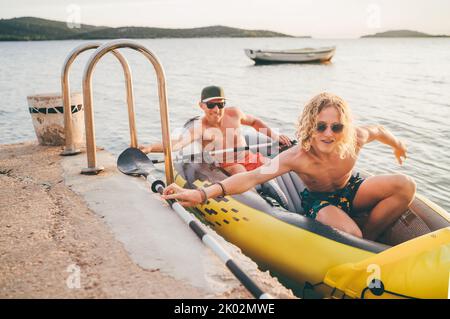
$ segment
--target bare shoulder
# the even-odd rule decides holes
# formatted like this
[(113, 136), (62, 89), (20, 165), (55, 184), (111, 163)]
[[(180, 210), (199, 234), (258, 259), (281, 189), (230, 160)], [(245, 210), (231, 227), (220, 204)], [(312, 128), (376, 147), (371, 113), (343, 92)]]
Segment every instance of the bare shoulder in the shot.
[(225, 110), (224, 115), (230, 119), (237, 120), (241, 120), (247, 116), (237, 107), (226, 107)]
[(205, 126), (205, 118), (203, 117), (202, 116), (201, 120), (197, 121), (196, 120), (192, 126), (190, 126), (189, 130), (191, 131), (198, 130), (202, 130)]
[(296, 145), (280, 154), (280, 161), (290, 167), (290, 169), (296, 171), (296, 172), (300, 172), (304, 171), (310, 161), (310, 158), (306, 151), (298, 145)]
[(203, 117), (201, 120), (195, 122), (189, 129), (190, 134), (191, 134), (197, 137), (202, 134), (207, 127), (206, 123), (203, 121), (205, 121)]
[(227, 107), (225, 108), (225, 112), (227, 115), (234, 116), (239, 116), (244, 113), (237, 107), (231, 106), (232, 107)]

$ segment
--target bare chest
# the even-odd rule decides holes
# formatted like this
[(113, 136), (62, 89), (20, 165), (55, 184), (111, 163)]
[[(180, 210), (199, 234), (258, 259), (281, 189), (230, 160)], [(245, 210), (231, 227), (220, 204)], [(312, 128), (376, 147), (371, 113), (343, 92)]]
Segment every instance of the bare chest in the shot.
[(225, 118), (219, 127), (205, 126), (202, 139), (204, 148), (208, 148), (210, 150), (215, 149), (219, 149), (232, 148), (241, 146), (245, 145), (245, 140), (242, 134), (240, 121), (232, 118)]
[(307, 187), (310, 191), (325, 192), (331, 192), (344, 187), (348, 181), (352, 173), (356, 160), (351, 158), (343, 159), (338, 157), (330, 161), (313, 161), (299, 174)]

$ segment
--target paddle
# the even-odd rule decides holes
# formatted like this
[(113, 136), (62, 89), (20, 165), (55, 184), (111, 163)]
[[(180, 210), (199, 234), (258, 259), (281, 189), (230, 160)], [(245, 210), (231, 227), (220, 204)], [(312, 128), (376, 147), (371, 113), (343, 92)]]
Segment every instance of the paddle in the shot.
[[(194, 232), (206, 246), (212, 249), (219, 258), (224, 262), (227, 267), (235, 276), (250, 292), (255, 298), (262, 299), (269, 299), (273, 297), (269, 294), (263, 292), (257, 285), (233, 260), (230, 254), (209, 234), (205, 231), (202, 225), (175, 200), (166, 200), (172, 208)], [(118, 169), (125, 174), (135, 176), (144, 176), (151, 185), (152, 192), (162, 194), (165, 186), (163, 181), (154, 179), (151, 175), (152, 171), (155, 169), (150, 159), (140, 150), (136, 148), (128, 148), (120, 154), (117, 163)]]
[[(203, 151), (191, 154), (177, 155), (173, 160), (177, 162), (180, 161), (193, 161), (197, 158), (201, 156), (202, 159), (206, 159), (208, 163), (211, 160), (210, 157), (216, 155), (234, 152), (238, 152), (250, 150), (257, 150), (260, 148), (273, 146), (278, 143), (275, 141), (273, 142), (269, 142), (267, 143), (250, 145), (219, 150), (207, 151)], [(163, 160), (151, 160), (152, 164), (162, 163), (165, 161)], [(283, 151), (290, 147), (281, 146), (279, 151)], [(295, 140), (291, 140), (292, 145), (296, 145), (297, 141)]]

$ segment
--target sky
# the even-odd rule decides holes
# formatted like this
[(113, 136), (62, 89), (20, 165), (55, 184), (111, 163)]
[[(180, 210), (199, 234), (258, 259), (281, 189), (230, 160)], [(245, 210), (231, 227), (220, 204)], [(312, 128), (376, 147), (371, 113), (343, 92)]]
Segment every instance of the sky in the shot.
[(297, 36), (308, 35), (318, 38), (354, 38), (362, 35), (396, 29), (408, 29), (433, 34), (450, 34), (450, 0), (221, 0), (106, 0), (14, 0), (0, 0), (0, 18), (6, 19), (15, 17), (32, 16), (72, 23), (78, 23), (116, 27), (121, 26), (139, 26), (173, 28), (186, 28), (216, 25), (223, 25), (237, 28), (270, 30)]

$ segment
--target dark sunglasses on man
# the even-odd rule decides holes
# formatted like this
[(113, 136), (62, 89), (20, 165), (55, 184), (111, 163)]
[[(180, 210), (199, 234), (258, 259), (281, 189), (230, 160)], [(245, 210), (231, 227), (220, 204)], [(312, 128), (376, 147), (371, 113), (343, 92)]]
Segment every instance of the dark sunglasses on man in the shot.
[[(344, 127), (345, 126), (341, 123), (334, 123), (330, 125), (332, 132), (336, 133), (340, 133), (343, 131)], [(318, 122), (316, 128), (317, 131), (322, 133), (325, 132), (328, 126), (328, 124), (324, 122)]]
[(206, 105), (208, 109), (212, 109), (216, 107), (216, 106), (220, 109), (224, 108), (225, 106), (225, 101), (221, 102), (206, 102)]

